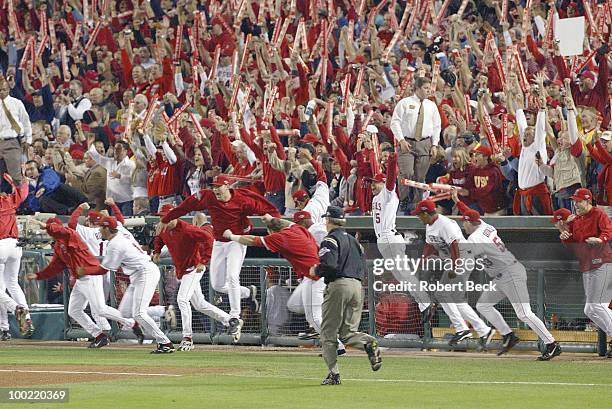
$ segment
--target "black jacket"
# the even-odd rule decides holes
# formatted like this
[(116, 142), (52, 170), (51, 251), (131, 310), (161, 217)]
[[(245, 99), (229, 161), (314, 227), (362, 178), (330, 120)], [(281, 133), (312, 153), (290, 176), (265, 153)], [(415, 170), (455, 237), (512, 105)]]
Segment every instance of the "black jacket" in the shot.
[(365, 265), (364, 251), (363, 248), (356, 239), (342, 228), (336, 228), (329, 233), (322, 242), (319, 250), (320, 263), (315, 272), (319, 277), (324, 277), (325, 283), (329, 283), (339, 278), (355, 278), (362, 281), (366, 270)]

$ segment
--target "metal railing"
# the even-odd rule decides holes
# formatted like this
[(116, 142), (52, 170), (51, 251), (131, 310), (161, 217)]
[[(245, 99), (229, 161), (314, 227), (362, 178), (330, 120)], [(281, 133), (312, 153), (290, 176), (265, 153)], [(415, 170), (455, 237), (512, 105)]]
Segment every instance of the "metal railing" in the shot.
[[(583, 313), (584, 299), (580, 276), (575, 263), (551, 261), (524, 261), (528, 274), (528, 285), (532, 308), (538, 317), (544, 321), (558, 341), (562, 342), (566, 351), (575, 352), (606, 353), (605, 334), (592, 329)], [(241, 286), (257, 285), (260, 301), (261, 314), (244, 307), (242, 313), (245, 323), (240, 343), (253, 345), (318, 346), (317, 340), (299, 340), (297, 334), (309, 328), (304, 316), (288, 311), (285, 303), (297, 284), (292, 269), (284, 259), (245, 259), (241, 273)], [(449, 349), (447, 342), (450, 331), (447, 316), (439, 308), (430, 328), (422, 325), (420, 315), (410, 295), (400, 293), (391, 295), (374, 291), (372, 287), (375, 278), (370, 268), (368, 278), (363, 282), (364, 294), (364, 308), (360, 329), (379, 338), (382, 346), (429, 349)], [(177, 326), (173, 330), (162, 317), (158, 322), (174, 343), (182, 339), (180, 312), (176, 303), (176, 293), (178, 286), (171, 261), (163, 258), (160, 263), (161, 277), (158, 288), (159, 304), (166, 306), (174, 304), (177, 314)], [(194, 343), (227, 344), (231, 341), (222, 325), (193, 310)], [(514, 331), (519, 333), (522, 341), (516, 348), (526, 350), (537, 350), (541, 348), (536, 335), (517, 319), (509, 302), (503, 300), (496, 306)], [(227, 312), (229, 308), (227, 294), (217, 294), (209, 284), (208, 273), (201, 280), (202, 289), (208, 300)], [(89, 337), (86, 333), (66, 315), (66, 339)], [(110, 300), (110, 305), (115, 306), (121, 301), (115, 298), (114, 292), (117, 281), (113, 273)], [(118, 338), (134, 338), (130, 331), (120, 331), (114, 326), (112, 335)], [(479, 346), (477, 340), (469, 340), (454, 349), (475, 349)], [(570, 283), (570, 287), (565, 287), (564, 293), (558, 293), (558, 280), (562, 272), (565, 284)], [(68, 273), (65, 277), (65, 300), (69, 299)], [(486, 280), (484, 276), (471, 278), (475, 283)], [(476, 303), (476, 293), (468, 298), (471, 305)], [(399, 309), (388, 308), (396, 304)]]

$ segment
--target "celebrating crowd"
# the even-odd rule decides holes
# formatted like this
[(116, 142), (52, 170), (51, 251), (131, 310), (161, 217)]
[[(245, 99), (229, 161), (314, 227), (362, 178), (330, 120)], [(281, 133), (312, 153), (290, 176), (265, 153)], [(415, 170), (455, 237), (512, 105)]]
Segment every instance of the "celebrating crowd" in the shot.
[[(342, 207), (351, 216), (371, 213), (373, 179), (384, 172), (390, 154), (398, 151), (400, 214), (408, 214), (423, 197), (434, 198), (441, 213), (458, 213), (448, 192), (451, 185), (457, 187), (462, 201), (482, 215), (543, 215), (572, 206), (571, 196), (582, 186), (592, 190), (598, 206), (610, 206), (612, 135), (610, 131), (609, 31), (611, 11), (607, 3), (529, 0), (525, 2), (489, 0), (464, 1), (370, 0), (217, 1), (213, 0), (87, 1), (3, 0), (0, 12), (0, 63), (4, 77), (0, 83), (0, 172), (7, 171), (18, 185), (25, 174), (30, 190), (19, 211), (69, 214), (84, 201), (97, 210), (103, 209), (108, 196), (126, 216), (158, 213), (163, 205), (177, 203), (206, 187), (220, 174), (227, 175), (235, 186), (245, 186), (265, 196), (282, 214), (292, 215), (314, 194), (318, 181), (326, 179), (332, 204)], [(562, 18), (586, 16), (583, 55), (563, 57), (553, 28)]]

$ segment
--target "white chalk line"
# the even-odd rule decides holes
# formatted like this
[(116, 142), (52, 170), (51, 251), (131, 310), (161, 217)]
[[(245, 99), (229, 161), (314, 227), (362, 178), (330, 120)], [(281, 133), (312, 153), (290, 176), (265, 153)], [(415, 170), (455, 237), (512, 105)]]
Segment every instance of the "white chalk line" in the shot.
[[(396, 383), (434, 384), (449, 384), (470, 385), (468, 384), (485, 385), (497, 384), (504, 385), (518, 385), (541, 386), (567, 386), (590, 387), (611, 387), (612, 384), (590, 383), (556, 382), (546, 382), (514, 381), (497, 381), (443, 380), (431, 380), (409, 379), (383, 379), (377, 378), (373, 379), (353, 378), (342, 378), (342, 381), (369, 382)], [(287, 379), (283, 376), (270, 376), (266, 375), (262, 376), (257, 375), (235, 374), (221, 374), (224, 376), (255, 378), (276, 378)], [(322, 380), (318, 378), (309, 377), (307, 378), (299, 378), (306, 380)]]
[(179, 377), (184, 376), (177, 374), (170, 374), (148, 373), (121, 372), (113, 372), (91, 371), (79, 371), (57, 370), (32, 370), (10, 369), (0, 369), (0, 372), (32, 373), (41, 373), (64, 374), (81, 374), (104, 375), (122, 375), (145, 376), (172, 377)]

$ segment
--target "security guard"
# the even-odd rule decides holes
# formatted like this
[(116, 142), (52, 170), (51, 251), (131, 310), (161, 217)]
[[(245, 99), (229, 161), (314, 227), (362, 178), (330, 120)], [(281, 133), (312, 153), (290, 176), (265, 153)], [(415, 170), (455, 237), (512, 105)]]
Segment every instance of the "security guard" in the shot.
[(338, 337), (346, 345), (364, 349), (368, 355), (372, 370), (377, 371), (382, 365), (381, 355), (375, 338), (367, 334), (358, 331), (362, 313), (363, 302), (361, 281), (364, 277), (366, 268), (363, 248), (355, 238), (347, 233), (343, 227), (346, 222), (344, 211), (336, 206), (329, 206), (325, 215), (328, 234), (322, 241), (319, 253), (320, 263), (314, 273), (318, 276), (323, 277), (327, 285), (322, 306), (322, 320), (320, 337), (322, 342), (323, 357), (330, 371), (327, 377), (322, 381), (322, 385), (337, 385), (341, 383), (337, 363), (337, 341)]

